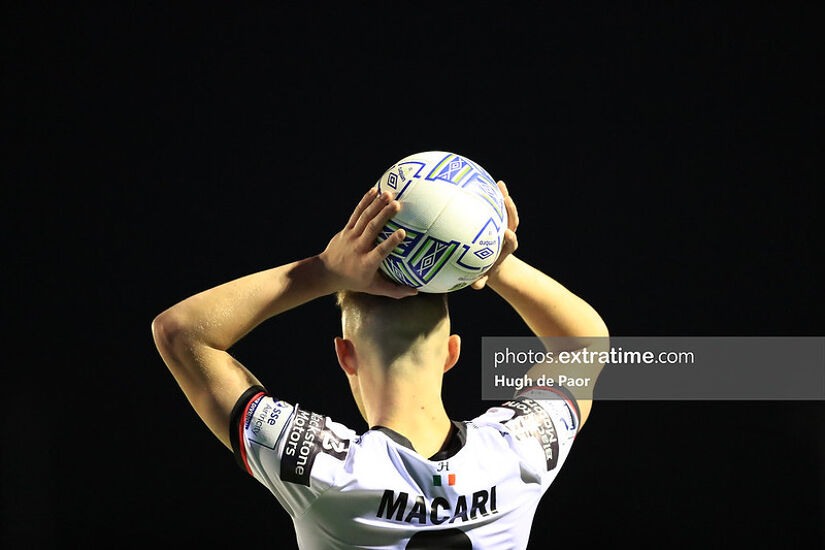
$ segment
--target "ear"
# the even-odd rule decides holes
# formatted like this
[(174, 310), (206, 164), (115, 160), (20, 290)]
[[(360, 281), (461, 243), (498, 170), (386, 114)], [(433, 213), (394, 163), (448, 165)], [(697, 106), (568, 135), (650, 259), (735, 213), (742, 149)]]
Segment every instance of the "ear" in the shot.
[(339, 364), (346, 374), (353, 375), (357, 373), (357, 363), (354, 346), (351, 340), (349, 340), (339, 337), (335, 337), (334, 341), (335, 349)]
[(448, 339), (448, 355), (444, 365), (444, 372), (446, 372), (452, 368), (457, 362), (460, 354), (461, 342), (460, 336), (456, 334), (451, 334)]

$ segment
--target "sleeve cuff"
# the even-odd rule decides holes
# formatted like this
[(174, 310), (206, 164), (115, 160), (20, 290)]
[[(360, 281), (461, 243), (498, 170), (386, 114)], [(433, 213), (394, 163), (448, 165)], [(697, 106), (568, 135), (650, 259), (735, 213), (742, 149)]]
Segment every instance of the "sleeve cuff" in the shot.
[(243, 433), (246, 419), (251, 403), (261, 396), (266, 394), (266, 389), (262, 386), (256, 385), (247, 389), (239, 398), (236, 402), (230, 415), (229, 431), (231, 447), (237, 464), (240, 468), (251, 475), (251, 471), (248, 465), (246, 450), (244, 442)]

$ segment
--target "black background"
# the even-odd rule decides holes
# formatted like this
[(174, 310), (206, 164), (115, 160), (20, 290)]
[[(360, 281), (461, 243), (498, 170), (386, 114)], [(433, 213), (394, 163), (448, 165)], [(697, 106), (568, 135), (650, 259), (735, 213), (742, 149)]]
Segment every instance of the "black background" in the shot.
[[(393, 162), (413, 152), (438, 149), (465, 154), (508, 184), (521, 212), (519, 255), (566, 285), (598, 309), (614, 335), (822, 335), (822, 105), (820, 12), (810, 8), (630, 4), (564, 8), (396, 2), (389, 8), (372, 4), (290, 7), (267, 5), (46, 6), (28, 2), (5, 8), (2, 19), (5, 197), (5, 310), (12, 320), (5, 363), (1, 542), (15, 546), (256, 544), (283, 549), (295, 545), (291, 521), (268, 491), (236, 469), (232, 458), (199, 421), (153, 348), (149, 327), (153, 316), (182, 298), (235, 277), (317, 253), (345, 220), (361, 193)], [(619, 544), (720, 547), (736, 544), (818, 547), (825, 541), (823, 403), (784, 402), (599, 402), (563, 470), (538, 509), (530, 547)], [(364, 430), (332, 351), (339, 320), (331, 296), (269, 321), (233, 350), (274, 393)], [(528, 334), (518, 318), (493, 292), (464, 290), (450, 296), (454, 330), (463, 336), (463, 360), (446, 378), (443, 397), (453, 418), (472, 418), (490, 404), (479, 401), (480, 336)]]

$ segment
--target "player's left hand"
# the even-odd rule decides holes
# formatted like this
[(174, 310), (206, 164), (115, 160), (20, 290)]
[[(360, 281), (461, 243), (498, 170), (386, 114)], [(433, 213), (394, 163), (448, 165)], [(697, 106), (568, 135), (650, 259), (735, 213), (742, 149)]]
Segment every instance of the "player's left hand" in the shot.
[(496, 275), (501, 265), (518, 247), (518, 241), (516, 236), (516, 232), (519, 222), (518, 213), (514, 202), (508, 191), (506, 186), (503, 181), (499, 181), (498, 186), (503, 196), (508, 217), (508, 227), (505, 231), (504, 236), (504, 241), (499, 256), (496, 261), (488, 271), (481, 277), (472, 283), (471, 287), (476, 290), (484, 289), (490, 277)]
[(332, 238), (326, 248), (319, 256), (327, 270), (331, 281), (330, 286), (335, 290), (350, 290), (397, 298), (401, 298), (417, 294), (417, 290), (411, 287), (394, 283), (380, 274), (379, 269), (380, 264), (405, 237), (404, 229), (399, 229), (382, 242), (376, 245), (377, 237), (385, 225), (401, 208), (401, 204), (395, 200), (390, 192), (379, 193), (372, 187), (364, 196), (351, 215), (345, 227)]

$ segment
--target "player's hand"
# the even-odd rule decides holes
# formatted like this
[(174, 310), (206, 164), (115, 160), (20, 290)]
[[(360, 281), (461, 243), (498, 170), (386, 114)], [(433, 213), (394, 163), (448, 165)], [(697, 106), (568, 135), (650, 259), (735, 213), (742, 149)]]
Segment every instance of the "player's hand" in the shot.
[(501, 251), (496, 261), (486, 274), (472, 283), (471, 287), (476, 290), (483, 289), (487, 283), (490, 277), (495, 277), (501, 265), (518, 247), (516, 232), (519, 222), (519, 218), (515, 204), (509, 193), (507, 188), (503, 181), (499, 181), (498, 186), (503, 196), (508, 218), (508, 227), (505, 231)]
[(376, 245), (376, 240), (383, 227), (401, 209), (401, 204), (393, 199), (393, 195), (389, 192), (378, 193), (375, 188), (371, 188), (364, 196), (351, 215), (345, 227), (332, 238), (326, 248), (319, 256), (327, 270), (333, 290), (351, 290), (396, 298), (400, 298), (417, 294), (417, 290), (411, 287), (394, 283), (382, 276), (379, 270), (380, 264), (405, 237), (404, 229), (399, 229), (382, 242)]

